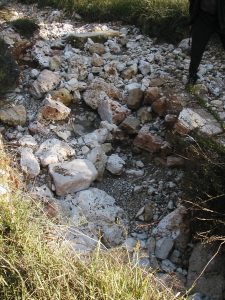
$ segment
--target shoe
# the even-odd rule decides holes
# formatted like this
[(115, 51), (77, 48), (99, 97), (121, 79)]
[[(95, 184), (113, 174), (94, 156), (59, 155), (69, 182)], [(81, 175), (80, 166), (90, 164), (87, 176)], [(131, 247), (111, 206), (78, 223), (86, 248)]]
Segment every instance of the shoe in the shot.
[(193, 75), (189, 75), (187, 83), (185, 87), (185, 89), (189, 92), (191, 92), (193, 90), (194, 84), (195, 86), (198, 79), (199, 78), (197, 74)]
[(197, 74), (193, 74), (195, 75), (189, 75), (187, 85), (195, 85), (198, 79), (199, 78)]

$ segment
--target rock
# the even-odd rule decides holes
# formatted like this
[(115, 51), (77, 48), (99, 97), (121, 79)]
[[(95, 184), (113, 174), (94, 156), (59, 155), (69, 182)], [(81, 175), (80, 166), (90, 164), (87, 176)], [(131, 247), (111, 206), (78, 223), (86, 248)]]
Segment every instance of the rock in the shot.
[(100, 116), (103, 121), (107, 121), (110, 123), (112, 123), (118, 125), (129, 115), (130, 115), (131, 111), (127, 108), (116, 101), (110, 99), (110, 98), (106, 98), (100, 102), (98, 109), (98, 112)]
[(152, 105), (154, 101), (160, 98), (160, 91), (158, 87), (149, 87), (146, 91), (144, 97), (144, 104), (151, 105)]
[(125, 131), (126, 133), (131, 134), (136, 134), (138, 131), (140, 126), (140, 122), (137, 118), (132, 116), (128, 116), (120, 125), (119, 128)]
[(145, 76), (151, 72), (151, 67), (150, 63), (143, 60), (140, 60), (139, 65), (139, 67), (138, 67), (143, 76)]
[(96, 67), (101, 67), (104, 63), (104, 59), (103, 61), (102, 57), (95, 53), (94, 53), (92, 57), (92, 65)]
[(128, 93), (128, 98), (126, 99), (126, 103), (128, 107), (128, 108), (132, 109), (136, 109), (140, 107), (143, 96), (143, 91), (141, 89), (141, 85), (137, 83), (131, 83), (133, 84), (129, 84), (126, 88)]
[(209, 296), (210, 299), (217, 300), (224, 299), (225, 283), (225, 259), (221, 252), (211, 261), (211, 260), (217, 249), (217, 248), (209, 245), (205, 245), (198, 243), (194, 248), (189, 261), (189, 267), (187, 279), (187, 287), (190, 288), (201, 273), (207, 264), (207, 268), (197, 281), (195, 285), (192, 290), (192, 292), (199, 292)]
[(134, 251), (135, 247), (136, 247), (137, 241), (136, 239), (132, 237), (128, 237), (124, 242), (122, 246), (125, 248), (129, 251)]
[(201, 133), (210, 136), (216, 135), (222, 133), (222, 130), (220, 124), (216, 121), (212, 115), (203, 109), (198, 109), (184, 108), (181, 112), (179, 116), (178, 121), (175, 126), (175, 130), (180, 133), (182, 134), (186, 134), (190, 132), (190, 131), (197, 130)]
[(170, 260), (166, 259), (167, 260), (163, 260), (161, 264), (161, 266), (162, 270), (168, 273), (171, 273), (175, 271), (176, 267)]
[(49, 165), (49, 172), (53, 179), (55, 186), (57, 195), (61, 196), (65, 195), (69, 193), (74, 193), (88, 188), (92, 182), (96, 179), (98, 174), (96, 169), (92, 162), (86, 159), (76, 159), (70, 162), (54, 164)]
[(137, 136), (134, 140), (134, 145), (142, 149), (146, 150), (150, 152), (157, 152), (165, 148), (165, 147), (169, 147), (168, 143), (162, 140), (162, 138), (156, 135), (149, 132), (149, 127), (148, 125), (144, 125), (139, 132)]
[(34, 134), (48, 135), (47, 134), (49, 133), (49, 129), (41, 124), (40, 122), (36, 121), (32, 122), (28, 125), (30, 126), (28, 127), (30, 132)]
[(154, 205), (152, 201), (149, 201), (145, 206), (140, 209), (136, 215), (136, 218), (140, 219), (141, 221), (150, 222), (153, 220), (154, 210)]
[(44, 106), (42, 107), (40, 112), (43, 118), (47, 120), (53, 120), (57, 121), (66, 119), (69, 115), (71, 111), (71, 109), (66, 106), (62, 103), (61, 102), (52, 100), (51, 97), (47, 97), (44, 101)]
[(22, 148), (21, 155), (20, 163), (22, 171), (30, 178), (34, 178), (38, 176), (40, 172), (40, 166), (36, 158), (33, 153), (32, 149), (28, 148)]
[[(73, 206), (75, 209), (75, 214), (73, 218), (77, 224), (81, 223), (84, 218), (88, 222), (92, 224), (101, 235), (101, 239), (104, 244), (108, 247), (112, 246), (116, 246), (120, 244), (124, 241), (124, 227), (126, 223), (123, 210), (117, 206), (116, 206), (114, 198), (110, 196), (105, 192), (96, 188), (91, 188), (79, 192), (74, 195), (68, 195), (65, 200), (72, 202)], [(121, 224), (125, 224), (122, 226), (118, 225), (118, 219)]]
[(98, 144), (103, 144), (107, 139), (109, 134), (109, 130), (105, 128), (99, 128), (94, 131), (83, 136), (83, 141), (84, 139), (85, 144), (91, 147), (95, 147), (100, 145)]
[(179, 44), (178, 47), (182, 49), (183, 50), (189, 50), (190, 48), (190, 39), (189, 38), (185, 38), (187, 39), (183, 39)]
[(182, 167), (184, 164), (184, 159), (181, 157), (172, 156), (168, 156), (166, 160), (166, 166), (169, 167)]
[(155, 256), (160, 259), (166, 259), (171, 251), (174, 245), (174, 242), (172, 238), (171, 238), (164, 237), (158, 240), (157, 239), (156, 245)]
[(99, 43), (95, 43), (91, 45), (90, 44), (89, 51), (92, 55), (93, 54), (96, 53), (94, 54), (103, 55), (106, 51), (106, 50), (105, 46)]
[(19, 68), (17, 64), (9, 50), (7, 45), (4, 40), (0, 38), (0, 94), (2, 94), (6, 93), (9, 89), (14, 89), (19, 78)]
[(40, 146), (35, 155), (40, 159), (42, 166), (46, 166), (50, 164), (61, 162), (71, 156), (75, 155), (75, 150), (72, 148), (66, 143), (57, 139), (53, 138), (54, 139), (48, 139), (40, 145)]
[(116, 154), (112, 154), (108, 159), (107, 162), (106, 169), (111, 173), (115, 175), (120, 175), (122, 173), (125, 163), (126, 162), (122, 159)]
[(137, 112), (137, 116), (142, 124), (144, 124), (150, 122), (152, 119), (151, 108), (149, 107), (141, 107)]
[(71, 93), (66, 89), (65, 88), (61, 88), (61, 89), (54, 91), (51, 93), (51, 96), (53, 100), (58, 101), (62, 103), (67, 106), (68, 106), (72, 103), (73, 99), (73, 97)]
[(35, 186), (33, 190), (32, 191), (32, 196), (37, 197), (35, 198), (41, 199), (45, 201), (48, 201), (54, 199), (53, 193), (52, 192), (48, 187), (47, 185), (43, 185), (39, 187)]
[(188, 297), (188, 300), (210, 300), (210, 298), (200, 293), (196, 293)]
[(186, 249), (189, 238), (190, 229), (189, 226), (188, 214), (187, 209), (183, 206), (181, 206), (166, 216), (158, 223), (157, 227), (153, 230), (155, 235), (162, 237), (172, 238), (175, 241), (176, 249), (181, 250), (182, 250)]
[(94, 164), (98, 172), (97, 180), (101, 181), (103, 178), (104, 173), (107, 160), (107, 157), (101, 146), (98, 146), (93, 149), (88, 153), (87, 158), (89, 160)]
[(42, 98), (43, 97), (45, 93), (49, 92), (55, 88), (57, 87), (60, 82), (60, 75), (57, 74), (49, 70), (45, 69), (40, 73), (38, 77), (32, 84), (30, 88), (30, 92), (32, 96), (38, 99)]
[(167, 108), (168, 103), (165, 97), (160, 97), (162, 98), (157, 99), (153, 102), (151, 108), (152, 106), (153, 113), (154, 111), (157, 115), (161, 116), (165, 116), (167, 113), (168, 106)]
[(71, 44), (74, 48), (80, 48), (82, 49), (87, 41), (90, 39), (96, 43), (104, 43), (109, 39), (107, 38), (118, 37), (121, 35), (120, 32), (116, 31), (100, 31), (98, 32), (94, 32), (78, 33), (68, 34), (65, 38), (67, 42)]
[(25, 107), (22, 105), (16, 105), (11, 107), (0, 109), (0, 121), (8, 125), (14, 126), (21, 125), (21, 126), (25, 125), (27, 117), (27, 115)]
[(100, 103), (101, 103), (106, 99), (108, 98), (107, 94), (103, 91), (95, 90), (88, 90), (83, 93), (83, 98), (85, 102), (85, 103), (93, 109), (98, 109)]
[(20, 138), (18, 142), (19, 144), (20, 145), (24, 147), (34, 147), (34, 149), (37, 145), (37, 143), (35, 139), (36, 138), (34, 138), (30, 135), (25, 135), (21, 138)]
[(55, 55), (55, 56), (52, 57), (49, 61), (49, 67), (51, 71), (56, 71), (60, 69), (61, 64), (61, 60), (60, 56)]
[(147, 241), (146, 247), (147, 247), (149, 254), (149, 256), (151, 256), (155, 254), (156, 241), (154, 237), (150, 237)]
[(137, 64), (135, 64), (131, 66), (122, 71), (122, 74), (121, 75), (123, 79), (128, 79), (128, 80), (135, 76), (136, 74), (137, 76), (138, 70)]

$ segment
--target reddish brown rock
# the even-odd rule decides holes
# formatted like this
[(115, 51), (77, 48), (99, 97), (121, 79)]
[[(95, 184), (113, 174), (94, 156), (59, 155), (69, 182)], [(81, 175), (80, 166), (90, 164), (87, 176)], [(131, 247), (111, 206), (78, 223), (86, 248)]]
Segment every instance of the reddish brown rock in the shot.
[(159, 98), (160, 98), (160, 91), (158, 87), (149, 87), (146, 92), (144, 98), (144, 103), (148, 105), (152, 105), (153, 102)]
[(46, 119), (47, 120), (62, 120), (66, 119), (69, 115), (71, 110), (62, 103), (60, 102), (49, 99), (46, 99), (45, 101), (45, 105), (42, 107), (41, 112), (42, 117)]
[(99, 106), (98, 108), (98, 112), (100, 116), (103, 121), (107, 121), (114, 124), (119, 125), (127, 116), (131, 114), (131, 110), (126, 107), (122, 105), (116, 101), (110, 99), (110, 98), (106, 98), (108, 99), (103, 100)]
[(156, 100), (152, 103), (152, 108), (153, 112), (157, 113), (160, 116), (165, 116), (167, 112), (168, 104), (168, 102), (166, 98), (164, 97), (162, 97)]
[(139, 132), (137, 136), (134, 140), (134, 145), (142, 149), (146, 150), (150, 152), (157, 152), (163, 149), (165, 149), (165, 147), (169, 147), (169, 144), (166, 142), (160, 137), (156, 135), (149, 132), (149, 127), (148, 125), (144, 125)]

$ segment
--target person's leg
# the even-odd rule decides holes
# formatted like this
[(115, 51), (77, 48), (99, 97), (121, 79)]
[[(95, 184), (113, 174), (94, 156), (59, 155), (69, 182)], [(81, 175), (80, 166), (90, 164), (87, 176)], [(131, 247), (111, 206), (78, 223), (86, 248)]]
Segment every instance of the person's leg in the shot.
[(191, 60), (189, 70), (189, 83), (194, 84), (197, 80), (197, 72), (204, 52), (207, 44), (212, 34), (215, 30), (215, 23), (208, 14), (204, 13), (201, 13), (195, 23), (193, 24), (192, 29), (192, 39), (191, 56)]
[(221, 40), (224, 50), (225, 50), (225, 34), (223, 33), (219, 33), (219, 36)]

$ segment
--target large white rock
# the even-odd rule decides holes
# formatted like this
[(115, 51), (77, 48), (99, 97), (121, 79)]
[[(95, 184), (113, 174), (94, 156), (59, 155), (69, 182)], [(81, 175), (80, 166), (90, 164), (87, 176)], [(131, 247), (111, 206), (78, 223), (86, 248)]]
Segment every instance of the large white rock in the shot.
[(28, 148), (22, 148), (21, 153), (21, 157), (20, 162), (21, 168), (26, 175), (30, 178), (34, 178), (39, 175), (40, 171), (40, 166), (36, 158), (33, 153), (32, 149)]
[(53, 179), (55, 186), (57, 195), (61, 196), (83, 190), (83, 189), (87, 189), (96, 178), (98, 174), (96, 169), (92, 162), (86, 159), (76, 159), (70, 162), (54, 164), (49, 165), (49, 172)]
[(94, 145), (103, 144), (106, 140), (109, 134), (109, 131), (105, 128), (99, 128), (101, 129), (96, 129), (96, 130), (90, 133), (85, 135), (83, 138), (84, 141), (86, 145), (90, 145), (90, 146)]
[(112, 154), (108, 159), (107, 163), (106, 168), (108, 171), (115, 175), (120, 175), (122, 173), (125, 163), (125, 161), (116, 154)]
[(71, 156), (75, 155), (75, 150), (66, 143), (57, 139), (53, 138), (54, 139), (49, 139), (42, 143), (39, 148), (36, 152), (35, 154), (40, 160), (42, 165), (45, 166), (49, 165), (49, 164), (61, 162), (65, 159)]
[(220, 125), (216, 120), (210, 113), (203, 109), (184, 108), (181, 112), (179, 116), (177, 124), (176, 123), (175, 128), (179, 133), (186, 134), (190, 132), (190, 131), (197, 130), (201, 133), (210, 136), (216, 135), (222, 133), (223, 131)]
[(53, 72), (49, 70), (45, 69), (40, 73), (38, 77), (32, 84), (30, 88), (30, 92), (32, 95), (34, 97), (38, 99), (39, 99), (46, 93), (54, 89), (60, 82), (60, 75)]

